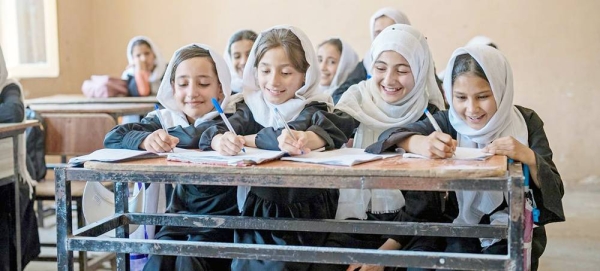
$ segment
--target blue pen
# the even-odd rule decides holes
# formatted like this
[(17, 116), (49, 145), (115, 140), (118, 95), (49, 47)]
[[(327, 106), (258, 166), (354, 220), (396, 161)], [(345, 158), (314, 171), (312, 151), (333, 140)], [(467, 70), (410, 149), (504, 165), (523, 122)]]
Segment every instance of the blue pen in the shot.
[[(158, 104), (155, 104), (155, 111), (157, 116), (159, 120), (159, 122), (163, 130), (168, 133), (167, 129), (165, 128), (164, 123), (162, 120), (161, 114), (160, 111)], [(174, 152), (173, 148), (171, 151), (172, 152)]]
[[(212, 98), (212, 102), (215, 108), (223, 120), (230, 132), (237, 136), (236, 132), (235, 131), (228, 120), (223, 111), (217, 99), (216, 98)], [(246, 153), (245, 148), (242, 147), (242, 151), (245, 153)]]

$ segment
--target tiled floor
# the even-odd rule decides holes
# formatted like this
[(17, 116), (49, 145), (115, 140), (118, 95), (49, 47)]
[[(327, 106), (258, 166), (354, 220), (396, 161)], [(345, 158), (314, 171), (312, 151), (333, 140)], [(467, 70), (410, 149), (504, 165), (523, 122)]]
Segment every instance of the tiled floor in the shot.
[[(563, 223), (557, 223), (547, 226), (548, 242), (546, 250), (541, 259), (540, 270), (551, 271), (600, 270), (600, 232), (597, 228), (600, 224), (600, 181), (594, 181), (588, 184), (576, 185), (568, 187), (563, 200), (567, 221)], [(56, 241), (56, 236), (53, 218), (46, 218), (46, 228), (40, 230), (40, 238), (44, 241)], [(46, 271), (57, 270), (56, 263), (42, 262), (33, 262), (26, 267), (25, 271)], [(55, 254), (55, 250), (45, 249), (43, 253)]]

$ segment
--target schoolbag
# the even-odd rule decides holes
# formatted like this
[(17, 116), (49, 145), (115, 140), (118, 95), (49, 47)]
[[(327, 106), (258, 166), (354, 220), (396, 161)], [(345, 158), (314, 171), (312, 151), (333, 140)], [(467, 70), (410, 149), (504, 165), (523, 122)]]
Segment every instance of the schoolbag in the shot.
[(39, 113), (27, 107), (25, 111), (27, 121), (28, 120), (38, 120), (41, 125), (27, 128), (25, 132), (26, 136), (27, 165), (27, 168), (29, 173), (32, 178), (37, 181), (44, 179), (46, 175), (45, 146), (45, 136), (46, 126), (44, 120)]

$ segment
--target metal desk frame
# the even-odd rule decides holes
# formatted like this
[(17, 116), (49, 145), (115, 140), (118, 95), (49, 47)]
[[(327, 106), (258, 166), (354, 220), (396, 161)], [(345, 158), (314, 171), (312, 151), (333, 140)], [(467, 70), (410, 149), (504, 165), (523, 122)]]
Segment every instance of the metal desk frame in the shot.
[[(244, 175), (228, 173), (204, 173), (199, 169), (197, 173), (185, 173), (150, 171), (95, 170), (82, 168), (62, 168), (56, 170), (56, 184), (58, 247), (58, 270), (73, 270), (73, 251), (100, 251), (117, 253), (117, 270), (129, 270), (129, 253), (229, 258), (264, 259), (279, 261), (349, 264), (357, 262), (390, 266), (409, 266), (427, 268), (490, 270), (522, 270), (524, 261), (523, 254), (523, 211), (524, 205), (523, 174), (519, 163), (509, 162), (506, 176), (490, 178), (468, 178), (464, 179), (368, 176), (331, 176), (275, 174), (262, 174)], [(457, 190), (479, 190), (508, 191), (508, 201), (510, 208), (510, 220), (508, 226), (474, 225), (469, 226), (438, 223), (416, 223), (295, 219), (287, 218), (267, 218), (166, 214), (150, 214), (128, 213), (128, 182), (151, 182), (208, 185), (243, 185), (281, 187), (341, 188), (397, 188), (407, 190), (429, 190), (434, 191)], [(130, 224), (163, 225), (193, 227), (238, 228), (265, 230), (368, 233), (404, 235), (507, 238), (509, 254), (505, 255), (491, 255), (458, 253), (372, 250), (363, 249), (223, 243), (127, 239)], [(104, 219), (73, 232), (71, 220), (70, 181), (110, 181), (115, 183), (115, 215)], [(106, 232), (116, 228), (116, 238), (96, 237)]]

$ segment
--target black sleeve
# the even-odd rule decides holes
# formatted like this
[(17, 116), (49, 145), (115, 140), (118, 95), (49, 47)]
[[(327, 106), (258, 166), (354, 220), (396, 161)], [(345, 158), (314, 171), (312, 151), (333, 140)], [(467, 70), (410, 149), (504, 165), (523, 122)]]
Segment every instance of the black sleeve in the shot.
[[(398, 143), (413, 135), (428, 135), (435, 131), (433, 126), (424, 113), (418, 121), (398, 128), (392, 128), (385, 131), (380, 135), (378, 141), (367, 147), (366, 152), (378, 154), (387, 151), (394, 151)], [(439, 111), (435, 105), (429, 104), (428, 109), (431, 113), (443, 132), (449, 134), (454, 138), (456, 138), (456, 132), (449, 122), (448, 113), (447, 111)]]
[(337, 104), (342, 95), (345, 93), (350, 86), (357, 84), (362, 81), (367, 79), (367, 72), (364, 67), (363, 63), (362, 61), (357, 64), (357, 65), (353, 71), (349, 74), (345, 82), (341, 85), (332, 93), (332, 97), (334, 101), (335, 104)]
[[(343, 144), (347, 142), (347, 138), (341, 130), (328, 117), (334, 115), (327, 112), (327, 104), (320, 102), (310, 102), (300, 113), (296, 119), (288, 123), (291, 129), (299, 131), (312, 131), (320, 137), (326, 142), (325, 149), (328, 150), (336, 148), (340, 148)], [(256, 138), (256, 144), (258, 148), (272, 150), (279, 150), (277, 138), (281, 133), (284, 128), (275, 129), (272, 127), (265, 127), (258, 132)]]
[(139, 97), (140, 96), (135, 78), (135, 76), (133, 75), (128, 75), (128, 77), (126, 81), (127, 85), (128, 92), (128, 96), (137, 97)]
[(554, 222), (560, 222), (565, 221), (565, 217), (562, 202), (562, 198), (564, 194), (564, 186), (560, 175), (552, 159), (553, 154), (543, 127), (543, 121), (533, 110), (517, 106), (517, 108), (521, 111), (527, 124), (529, 147), (534, 151), (536, 158), (537, 172), (541, 187), (537, 187), (533, 181), (530, 181), (530, 186), (533, 191), (535, 203), (540, 211), (540, 215), (538, 224), (543, 225)]
[[(133, 149), (138, 149), (144, 139), (153, 132), (162, 128), (159, 119), (155, 114), (144, 118), (138, 123), (131, 123), (119, 125), (113, 128), (105, 137), (104, 144), (106, 148)], [(180, 125), (168, 128), (167, 131), (170, 135), (176, 137), (180, 140), (176, 147), (185, 148), (189, 148), (193, 149), (198, 148), (198, 143), (201, 135), (204, 130), (216, 124), (216, 121), (212, 120), (213, 121), (207, 121), (196, 127), (192, 125), (184, 127), (180, 126)]]
[[(242, 101), (236, 104), (236, 112), (227, 118), (237, 135), (249, 135), (258, 133), (263, 127), (255, 121), (249, 107)], [(199, 142), (199, 148), (202, 150), (212, 150), (211, 145), (212, 140), (215, 136), (229, 131), (225, 123), (221, 121), (219, 121), (204, 131), (201, 135)]]
[(342, 131), (347, 138), (353, 138), (354, 134), (355, 134), (356, 130), (361, 123), (355, 119), (350, 115), (343, 111), (337, 109), (332, 113), (328, 113), (328, 117), (331, 121), (335, 123), (338, 128)]
[(0, 123), (13, 123), (22, 122), (24, 119), (24, 106), (23, 102), (21, 98), (21, 91), (16, 84), (10, 84), (4, 88), (0, 95)]

